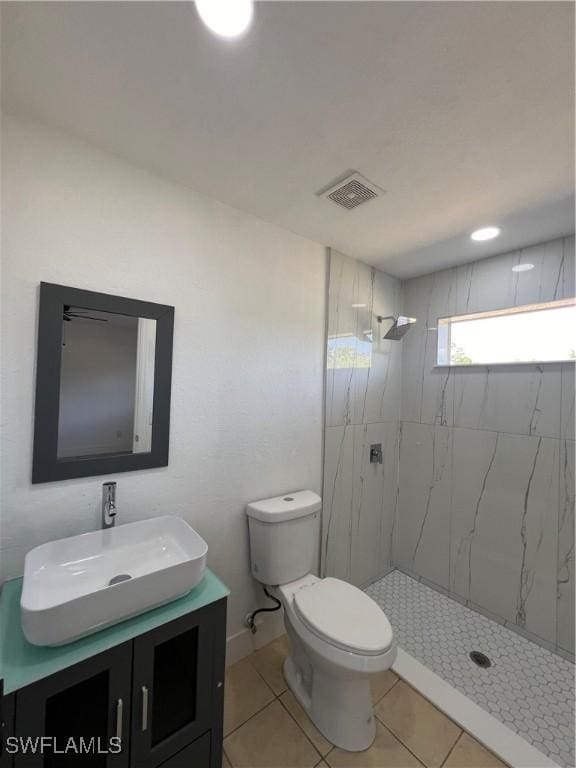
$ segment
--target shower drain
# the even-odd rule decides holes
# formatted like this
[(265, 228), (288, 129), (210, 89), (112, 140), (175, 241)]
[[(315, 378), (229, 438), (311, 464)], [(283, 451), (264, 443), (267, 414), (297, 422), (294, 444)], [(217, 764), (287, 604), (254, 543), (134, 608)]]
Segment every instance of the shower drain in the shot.
[(132, 579), (131, 575), (127, 574), (120, 574), (115, 576), (109, 580), (108, 585), (110, 586)]
[(470, 659), (478, 666), (482, 668), (488, 668), (492, 666), (492, 663), (489, 657), (483, 653), (479, 651), (471, 651), (469, 655)]

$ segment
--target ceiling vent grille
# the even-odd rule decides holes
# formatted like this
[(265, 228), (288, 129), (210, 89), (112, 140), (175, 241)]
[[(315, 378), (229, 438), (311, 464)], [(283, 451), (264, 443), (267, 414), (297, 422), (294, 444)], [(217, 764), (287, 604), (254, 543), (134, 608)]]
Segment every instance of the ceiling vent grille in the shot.
[(321, 196), (329, 199), (338, 205), (348, 210), (351, 210), (374, 198), (384, 193), (382, 189), (370, 182), (359, 173), (354, 172), (336, 183), (318, 193)]

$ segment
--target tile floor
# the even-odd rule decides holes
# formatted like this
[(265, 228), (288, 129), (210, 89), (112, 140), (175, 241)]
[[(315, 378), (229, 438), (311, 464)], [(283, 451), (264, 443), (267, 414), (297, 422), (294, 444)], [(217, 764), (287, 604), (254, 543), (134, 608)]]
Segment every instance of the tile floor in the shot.
[[(398, 571), (394, 571), (365, 590), (385, 611), (393, 627), (400, 647), (526, 740), (557, 763), (568, 768), (574, 768), (574, 664), (546, 650), (514, 632)], [(468, 655), (471, 650), (480, 650), (489, 656), (494, 666), (482, 670), (471, 662)]]
[(374, 676), (372, 690), (377, 720), (377, 736), (371, 748), (361, 753), (350, 753), (334, 747), (316, 729), (286, 686), (282, 672), (282, 663), (288, 652), (288, 640), (285, 636), (228, 668), (226, 678), (224, 731), (224, 768), (380, 768), (505, 768), (505, 765), (391, 671)]

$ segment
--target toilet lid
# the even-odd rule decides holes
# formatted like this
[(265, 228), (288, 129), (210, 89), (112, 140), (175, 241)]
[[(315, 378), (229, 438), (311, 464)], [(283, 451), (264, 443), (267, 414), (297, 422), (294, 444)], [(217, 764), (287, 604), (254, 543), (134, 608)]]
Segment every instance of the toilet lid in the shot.
[(343, 581), (333, 578), (325, 578), (308, 587), (298, 590), (294, 596), (294, 605), (299, 616), (309, 628), (332, 644), (349, 650), (353, 652), (374, 655), (383, 652), (391, 646), (393, 638), (392, 628), (385, 614), (374, 600), (359, 589)]

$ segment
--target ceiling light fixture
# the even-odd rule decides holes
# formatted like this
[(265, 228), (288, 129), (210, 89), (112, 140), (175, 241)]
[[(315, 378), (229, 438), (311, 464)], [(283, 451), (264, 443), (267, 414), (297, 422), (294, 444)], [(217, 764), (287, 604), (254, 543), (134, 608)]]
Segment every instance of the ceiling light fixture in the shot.
[(480, 242), (491, 240), (499, 236), (501, 232), (500, 228), (493, 226), (489, 226), (477, 230), (472, 233), (470, 237), (473, 241)]
[(534, 264), (528, 263), (521, 263), (523, 264), (519, 264), (512, 267), (512, 271), (517, 272), (523, 272), (528, 271), (534, 268)]
[(221, 37), (230, 38), (238, 37), (246, 31), (252, 22), (254, 8), (252, 0), (196, 0), (195, 5), (200, 18), (210, 30)]
[(353, 308), (364, 308), (368, 305), (364, 303), (354, 303), (350, 306)]

